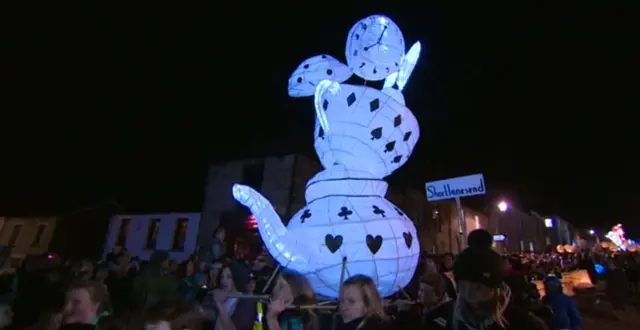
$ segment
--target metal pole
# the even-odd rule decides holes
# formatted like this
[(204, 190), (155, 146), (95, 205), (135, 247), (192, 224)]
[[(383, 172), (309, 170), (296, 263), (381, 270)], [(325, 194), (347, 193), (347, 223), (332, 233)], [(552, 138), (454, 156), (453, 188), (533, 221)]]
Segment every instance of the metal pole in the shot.
[(466, 222), (464, 218), (464, 213), (461, 204), (460, 198), (456, 197), (455, 199), (456, 203), (459, 222), (459, 223), (461, 229), (458, 233), (462, 236), (459, 242), (459, 252), (463, 252), (462, 251), (465, 247), (467, 233)]

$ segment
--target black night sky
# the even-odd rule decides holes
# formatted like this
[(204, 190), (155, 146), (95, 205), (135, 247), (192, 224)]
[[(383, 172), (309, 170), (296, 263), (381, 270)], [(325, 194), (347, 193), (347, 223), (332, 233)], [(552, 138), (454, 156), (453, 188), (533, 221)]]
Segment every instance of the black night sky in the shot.
[(297, 1), (272, 7), (267, 3), (241, 1), (208, 5), (179, 3), (123, 6), (87, 3), (71, 5), (4, 3), (0, 9), (0, 107), (2, 114), (0, 177), (0, 215), (63, 214), (107, 200), (115, 200), (124, 211), (160, 212), (201, 210), (208, 163), (251, 157), (300, 152), (314, 156), (312, 144), (314, 113), (311, 98), (295, 99), (287, 97), (287, 78), (304, 59), (324, 52), (344, 61), (344, 45), (349, 27), (359, 19), (374, 13), (388, 14), (403, 30), (407, 44), (422, 41), (423, 54), (405, 92), (407, 103), (421, 122), (421, 139), (409, 163), (389, 179), (393, 182), (422, 188), (425, 181), (483, 172), (492, 198), (505, 197), (517, 202), (519, 207), (559, 215), (577, 225), (606, 227), (621, 221), (630, 230), (640, 213), (640, 185), (637, 129), (638, 49), (635, 10), (612, 4), (587, 6), (520, 4), (516, 1), (445, 7), (417, 5), (376, 6), (377, 1), (356, 1), (336, 7), (330, 2)]

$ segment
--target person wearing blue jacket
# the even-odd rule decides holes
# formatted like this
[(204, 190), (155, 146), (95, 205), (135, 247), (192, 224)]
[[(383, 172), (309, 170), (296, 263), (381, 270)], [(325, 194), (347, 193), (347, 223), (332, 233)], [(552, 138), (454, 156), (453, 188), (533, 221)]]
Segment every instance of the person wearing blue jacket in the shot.
[(563, 288), (560, 279), (554, 276), (549, 276), (544, 280), (545, 295), (542, 299), (543, 304), (547, 306), (552, 310), (553, 314), (548, 317), (547, 323), (550, 330), (559, 330), (561, 329), (582, 330), (582, 318), (574, 299), (563, 293)]

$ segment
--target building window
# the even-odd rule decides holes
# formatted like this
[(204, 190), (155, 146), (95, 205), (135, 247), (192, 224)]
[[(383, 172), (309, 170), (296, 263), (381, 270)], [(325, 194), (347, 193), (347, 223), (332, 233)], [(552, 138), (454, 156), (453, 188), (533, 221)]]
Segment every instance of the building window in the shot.
[(126, 247), (126, 244), (129, 231), (131, 222), (131, 218), (123, 218), (125, 219), (121, 219), (121, 221), (117, 239), (116, 245), (123, 247)]
[(42, 237), (47, 227), (47, 225), (45, 224), (38, 224), (36, 230), (35, 236), (33, 241), (31, 245), (31, 247), (41, 247), (41, 243)]
[(189, 223), (188, 219), (182, 218), (177, 220), (174, 232), (172, 250), (180, 251), (184, 251), (188, 228), (188, 223)]
[(9, 238), (8, 245), (13, 247), (17, 245), (16, 244), (20, 236), (23, 225), (21, 224), (17, 224), (13, 226), (12, 230), (11, 235)]
[(160, 219), (152, 219), (148, 228), (148, 231), (146, 239), (145, 248), (148, 249), (155, 249), (156, 247), (160, 226)]

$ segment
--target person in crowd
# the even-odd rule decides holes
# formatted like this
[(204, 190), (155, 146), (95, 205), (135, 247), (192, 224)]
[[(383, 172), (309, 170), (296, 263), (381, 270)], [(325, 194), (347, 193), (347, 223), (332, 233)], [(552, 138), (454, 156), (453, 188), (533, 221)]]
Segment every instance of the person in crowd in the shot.
[(439, 328), (445, 326), (453, 313), (453, 304), (449, 303), (453, 300), (447, 295), (445, 281), (444, 277), (431, 275), (431, 276), (423, 278), (420, 283), (418, 294), (418, 299), (422, 306), (422, 320), (421, 324), (423, 329)]
[(238, 299), (232, 295), (244, 292), (250, 275), (245, 266), (237, 263), (223, 265), (216, 288), (213, 292), (214, 301), (217, 312), (217, 319), (213, 330), (251, 330), (257, 315), (256, 306), (256, 302), (249, 299)]
[(169, 273), (169, 254), (165, 251), (155, 251), (151, 256), (148, 264), (138, 276), (134, 280), (132, 285), (131, 308), (138, 312), (143, 312), (161, 302), (167, 302), (176, 301), (178, 297), (178, 284), (174, 276)]
[(273, 271), (273, 267), (271, 267), (270, 262), (270, 258), (269, 254), (265, 251), (264, 251), (258, 255), (251, 266), (251, 270), (254, 275), (256, 283), (256, 291), (259, 292), (263, 291)]
[(27, 328), (25, 329), (44, 330), (57, 330), (61, 329), (63, 316), (61, 312), (57, 311), (53, 312), (54, 311), (48, 311), (39, 315), (38, 322), (32, 327)]
[(527, 278), (522, 269), (523, 266), (519, 256), (511, 256), (509, 257), (504, 257), (503, 260), (504, 282), (510, 287), (512, 302), (523, 308), (528, 308), (529, 284)]
[(100, 317), (108, 315), (109, 301), (109, 295), (104, 285), (94, 281), (81, 280), (71, 285), (66, 294), (62, 317), (62, 324), (85, 324), (96, 325), (99, 321)]
[(442, 328), (449, 327), (456, 330), (490, 329), (513, 330), (542, 330), (547, 329), (545, 323), (527, 311), (515, 307), (510, 309), (511, 291), (504, 281), (504, 268), (501, 256), (491, 248), (492, 239), (474, 239), (478, 237), (489, 237), (491, 234), (482, 229), (477, 229), (468, 236), (475, 238), (468, 241), (469, 246), (459, 254), (454, 265), (454, 276), (458, 290), (458, 298), (453, 302), (453, 313), (451, 318)]
[(445, 283), (447, 294), (453, 299), (457, 299), (457, 289), (455, 280), (453, 274), (453, 268), (455, 261), (455, 256), (451, 253), (447, 253), (442, 256), (441, 271), (445, 278)]
[(196, 265), (195, 260), (191, 259), (181, 263), (178, 269), (177, 275), (180, 280), (179, 285), (180, 296), (188, 301), (192, 300), (202, 289), (203, 286), (206, 286), (206, 277), (202, 274), (196, 271)]
[(64, 301), (64, 290), (65, 280), (58, 265), (47, 257), (47, 255), (40, 255), (27, 257), (18, 271), (18, 276), (16, 297), (13, 303), (13, 316), (12, 323), (13, 327), (19, 329), (32, 326), (41, 321), (41, 316), (48, 313), (50, 314), (59, 310)]
[(545, 293), (546, 293), (542, 300), (543, 303), (550, 308), (552, 312), (548, 317), (546, 321), (550, 330), (558, 330), (565, 329), (578, 330), (582, 329), (582, 318), (574, 299), (564, 294), (562, 283), (556, 276), (549, 276), (544, 280)]
[(313, 311), (309, 310), (296, 311), (285, 309), (290, 306), (311, 305), (316, 304), (316, 297), (306, 277), (292, 271), (284, 270), (278, 276), (275, 280), (275, 284), (272, 291), (271, 298), (266, 315), (266, 321), (267, 325), (270, 330), (319, 330), (319, 321), (317, 316)]
[(132, 289), (133, 277), (129, 272), (130, 264), (129, 258), (126, 254), (122, 253), (113, 257), (111, 268), (104, 282), (107, 287), (113, 307), (114, 313), (118, 314), (121, 312), (127, 312), (129, 309), (129, 302), (131, 287)]
[(207, 283), (207, 287), (210, 288), (215, 288), (218, 281), (218, 278), (221, 270), (223, 266), (223, 262), (220, 260), (214, 260), (210, 265), (208, 269)]
[(347, 279), (343, 285), (339, 301), (339, 308), (343, 323), (340, 328), (342, 330), (351, 330), (388, 329), (392, 328), (392, 324), (384, 311), (384, 306), (382, 298), (379, 293), (373, 280), (369, 277), (362, 275), (356, 275)]
[(213, 241), (211, 246), (212, 256), (212, 260), (220, 260), (224, 258), (227, 254), (226, 247), (226, 240), (225, 242), (226, 235), (226, 231), (224, 227), (220, 226), (214, 231)]
[(109, 268), (105, 265), (107, 264), (101, 264), (96, 267), (96, 269), (95, 274), (93, 280), (94, 280), (100, 283), (104, 283), (109, 274)]
[(145, 325), (144, 326), (145, 330), (202, 330), (202, 316), (196, 307), (184, 301), (179, 301), (171, 304), (160, 304), (154, 307), (149, 311), (148, 315), (144, 321)]
[(614, 310), (619, 311), (624, 311), (627, 302), (628, 294), (628, 287), (627, 276), (624, 271), (619, 265), (617, 259), (607, 259), (607, 274), (606, 296), (613, 306)]

